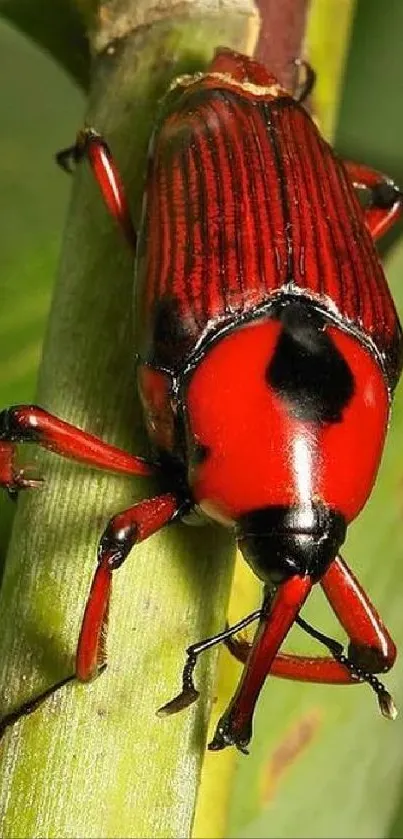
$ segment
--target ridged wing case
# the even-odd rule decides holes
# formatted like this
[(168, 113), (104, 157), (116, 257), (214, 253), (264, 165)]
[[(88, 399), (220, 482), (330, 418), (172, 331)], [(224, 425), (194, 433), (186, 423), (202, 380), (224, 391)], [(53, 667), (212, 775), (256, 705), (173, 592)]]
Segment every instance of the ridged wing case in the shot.
[(343, 164), (322, 137), (306, 110), (277, 85), (263, 86), (239, 82), (216, 74), (181, 78), (166, 97), (151, 145), (137, 268), (137, 332), (142, 360), (177, 375), (218, 332), (270, 310), (274, 303), (303, 295), (374, 349), (393, 388), (400, 372), (401, 332), (396, 312), (373, 241), (365, 225), (363, 213)]

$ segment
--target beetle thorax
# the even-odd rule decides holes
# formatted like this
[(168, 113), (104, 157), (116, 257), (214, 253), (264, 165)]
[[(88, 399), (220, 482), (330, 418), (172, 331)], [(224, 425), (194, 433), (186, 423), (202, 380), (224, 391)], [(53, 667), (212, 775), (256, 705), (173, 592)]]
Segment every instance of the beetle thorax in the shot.
[[(388, 411), (388, 394), (379, 365), (357, 339), (340, 329), (306, 303), (297, 302), (278, 309), (274, 317), (265, 317), (240, 326), (211, 345), (191, 376), (186, 393), (188, 428), (188, 479), (195, 503), (211, 518), (236, 525), (243, 537), (256, 537), (254, 543), (270, 535), (272, 554), (291, 546), (303, 565), (303, 545), (311, 544), (307, 550), (313, 563), (321, 563), (315, 543), (328, 541), (336, 551), (344, 537), (345, 524), (355, 517), (367, 499), (375, 478), (382, 450)], [(250, 530), (251, 522), (259, 523), (258, 530)], [(243, 529), (242, 522), (248, 522), (248, 530)]]

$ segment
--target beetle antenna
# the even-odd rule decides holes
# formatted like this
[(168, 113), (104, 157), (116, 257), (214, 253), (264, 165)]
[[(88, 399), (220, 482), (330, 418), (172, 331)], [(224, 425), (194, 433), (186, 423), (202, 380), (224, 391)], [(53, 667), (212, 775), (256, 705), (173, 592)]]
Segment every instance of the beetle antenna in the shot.
[(397, 709), (392, 697), (383, 684), (375, 675), (363, 669), (350, 658), (345, 655), (343, 645), (313, 627), (298, 615), (295, 622), (308, 634), (326, 646), (334, 658), (336, 660), (350, 671), (350, 673), (360, 681), (367, 682), (377, 695), (378, 704), (382, 715), (387, 719), (394, 720), (397, 715)]

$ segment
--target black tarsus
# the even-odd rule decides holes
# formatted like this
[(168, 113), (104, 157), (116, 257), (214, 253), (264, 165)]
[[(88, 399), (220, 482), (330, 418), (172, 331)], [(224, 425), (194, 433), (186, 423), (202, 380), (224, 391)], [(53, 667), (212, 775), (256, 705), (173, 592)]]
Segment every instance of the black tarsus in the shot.
[(392, 698), (381, 681), (373, 674), (363, 669), (350, 658), (344, 654), (344, 648), (341, 644), (328, 636), (315, 629), (302, 618), (298, 615), (295, 622), (308, 634), (325, 645), (335, 659), (341, 664), (348, 669), (350, 673), (360, 681), (366, 682), (373, 689), (377, 696), (379, 707), (382, 715), (389, 719), (395, 719), (397, 711)]
[(403, 204), (403, 193), (395, 183), (391, 180), (387, 179), (369, 188), (371, 206), (381, 209), (391, 209), (397, 201)]
[(306, 633), (327, 647), (327, 648), (335, 658), (343, 654), (344, 649), (342, 644), (333, 639), (311, 626), (311, 625), (298, 615), (295, 621)]
[[(4, 716), (0, 721), (0, 742), (3, 737), (7, 729), (24, 717), (29, 716), (35, 712), (43, 703), (55, 693), (68, 684), (77, 680), (75, 672), (63, 679), (55, 685), (52, 685), (36, 697), (25, 702), (17, 709)], [(98, 677), (106, 668), (108, 664), (104, 663), (99, 668), (96, 675)]]
[(199, 655), (206, 650), (220, 643), (261, 617), (266, 607), (264, 602), (263, 607), (259, 608), (236, 624), (230, 627), (227, 626), (222, 632), (201, 641), (187, 648), (187, 658), (182, 675), (182, 691), (170, 701), (163, 706), (157, 711), (157, 715), (161, 716), (174, 714), (182, 710), (190, 705), (197, 700), (199, 693), (195, 687), (193, 679), (193, 674)]
[(380, 174), (380, 178), (379, 182), (371, 186), (353, 179), (353, 184), (356, 195), (363, 209), (366, 210), (372, 208), (383, 210), (390, 210), (398, 202), (403, 205), (403, 192), (393, 180)]
[(52, 686), (48, 688), (41, 694), (35, 698), (24, 703), (16, 710), (9, 713), (0, 720), (0, 740), (1, 740), (6, 730), (12, 725), (17, 722), (22, 718), (30, 715), (36, 711), (51, 695), (64, 686), (75, 679), (75, 674), (73, 674), (60, 681), (56, 686)]
[(78, 132), (76, 140), (74, 144), (59, 151), (55, 154), (55, 159), (58, 166), (69, 174), (73, 173), (76, 165), (87, 155), (88, 146), (91, 141), (95, 139), (101, 142), (110, 156), (110, 150), (106, 143), (99, 133), (92, 128), (86, 127)]

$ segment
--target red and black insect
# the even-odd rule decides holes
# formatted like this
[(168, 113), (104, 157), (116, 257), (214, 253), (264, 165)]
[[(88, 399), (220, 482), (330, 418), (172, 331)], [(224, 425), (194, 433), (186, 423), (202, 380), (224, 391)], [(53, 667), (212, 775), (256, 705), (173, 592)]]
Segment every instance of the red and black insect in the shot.
[[(232, 529), (245, 558), (264, 585), (263, 607), (236, 625), (188, 649), (181, 694), (160, 710), (167, 713), (177, 712), (197, 698), (192, 673), (200, 652), (223, 640), (245, 665), (239, 687), (217, 728), (210, 750), (233, 745), (244, 752), (251, 737), (254, 706), (268, 674), (306, 681), (349, 684), (368, 681), (377, 694), (383, 714), (394, 717), (393, 700), (375, 675), (392, 667), (397, 650), (377, 612), (339, 554), (349, 524), (362, 509), (373, 487), (384, 445), (392, 396), (402, 368), (402, 332), (374, 244), (402, 212), (403, 195), (390, 179), (363, 166), (340, 160), (322, 137), (302, 104), (314, 81), (310, 70), (298, 96), (291, 96), (265, 68), (249, 58), (220, 49), (207, 73), (177, 78), (164, 99), (150, 149), (142, 225), (137, 242), (119, 174), (105, 141), (90, 128), (80, 134), (75, 146), (58, 154), (62, 166), (87, 156), (107, 204), (138, 256), (136, 269), (138, 385), (154, 461), (128, 455), (34, 406), (15, 406), (0, 413), (0, 482), (12, 493), (35, 484), (13, 466), (15, 443), (33, 442), (91, 465), (132, 475), (162, 474), (166, 491), (119, 514), (110, 521), (100, 541), (97, 567), (85, 611), (77, 652), (76, 675), (88, 681), (100, 668), (102, 627), (107, 613), (113, 571), (120, 566), (134, 545), (168, 523), (193, 511)], [(314, 584), (319, 582), (350, 640), (347, 655), (341, 645), (311, 627), (298, 615)], [(278, 650), (295, 621), (327, 647), (331, 656), (316, 658), (282, 654)], [(260, 621), (252, 646), (233, 638), (234, 632), (256, 619)], [(365, 191), (365, 207), (357, 198)]]

